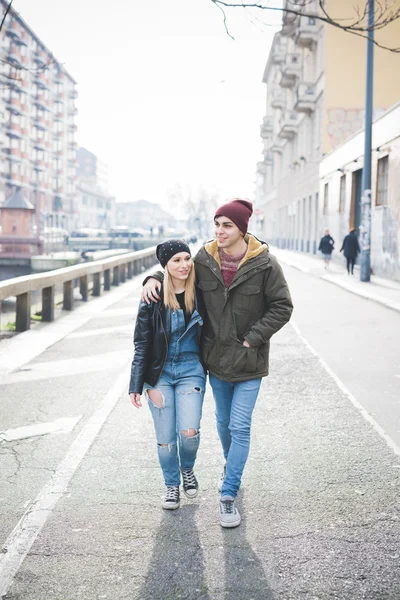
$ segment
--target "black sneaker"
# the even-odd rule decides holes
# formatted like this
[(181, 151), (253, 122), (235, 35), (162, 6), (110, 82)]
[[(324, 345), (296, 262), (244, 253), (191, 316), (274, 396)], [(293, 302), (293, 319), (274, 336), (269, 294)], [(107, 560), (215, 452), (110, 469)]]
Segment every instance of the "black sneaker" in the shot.
[(194, 474), (193, 469), (182, 469), (183, 489), (185, 496), (191, 499), (195, 498), (198, 494), (198, 482)]
[(222, 527), (227, 528), (232, 528), (236, 527), (240, 524), (241, 520), (240, 514), (235, 505), (235, 502), (233, 498), (229, 496), (223, 496), (220, 501), (220, 523)]
[(174, 510), (180, 508), (180, 499), (179, 486), (167, 486), (166, 494), (162, 505), (164, 509), (170, 510)]
[(220, 492), (222, 491), (222, 487), (226, 476), (226, 462), (223, 468), (223, 470), (218, 481), (218, 491)]

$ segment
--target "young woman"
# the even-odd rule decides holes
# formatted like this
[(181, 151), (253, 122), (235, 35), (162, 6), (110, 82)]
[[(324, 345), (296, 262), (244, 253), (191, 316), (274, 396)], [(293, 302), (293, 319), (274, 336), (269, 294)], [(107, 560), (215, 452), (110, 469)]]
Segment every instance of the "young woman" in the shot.
[(162, 507), (166, 509), (177, 509), (180, 505), (179, 487), (182, 473), (183, 491), (188, 498), (197, 497), (198, 483), (193, 471), (200, 439), (200, 424), (205, 386), (205, 373), (200, 358), (199, 344), (202, 320), (199, 310), (199, 300), (196, 293), (194, 268), (189, 247), (183, 240), (168, 240), (157, 246), (156, 255), (165, 272), (161, 294), (162, 302), (140, 303), (134, 335), (135, 350), (132, 365), (129, 392), (132, 403), (137, 409), (142, 406), (140, 397), (143, 391), (153, 417), (157, 443), (158, 456), (167, 489)]

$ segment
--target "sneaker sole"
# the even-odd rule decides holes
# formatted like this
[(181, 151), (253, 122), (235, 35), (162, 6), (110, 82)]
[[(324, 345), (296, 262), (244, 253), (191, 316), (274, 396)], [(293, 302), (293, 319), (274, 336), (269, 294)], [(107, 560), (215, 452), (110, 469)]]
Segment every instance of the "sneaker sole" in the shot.
[(241, 521), (241, 520), (240, 516), (239, 519), (236, 521), (227, 523), (225, 522), (220, 521), (221, 526), (224, 528), (234, 528), (240, 525)]
[(183, 488), (183, 492), (185, 496), (189, 499), (193, 499), (197, 497), (198, 495), (198, 489), (195, 490), (194, 493), (188, 494)]
[(165, 504), (165, 503), (162, 505), (163, 509), (168, 510), (175, 510), (179, 508), (180, 507), (180, 503), (172, 505), (170, 504)]

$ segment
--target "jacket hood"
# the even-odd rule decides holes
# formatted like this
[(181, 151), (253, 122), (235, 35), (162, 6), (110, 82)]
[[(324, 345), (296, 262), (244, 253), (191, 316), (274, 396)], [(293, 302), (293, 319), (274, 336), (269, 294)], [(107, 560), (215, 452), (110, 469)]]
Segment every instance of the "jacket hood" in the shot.
[[(239, 263), (238, 268), (242, 266), (246, 262), (251, 259), (255, 258), (263, 252), (269, 252), (269, 248), (268, 244), (257, 239), (254, 235), (250, 234), (245, 234), (244, 239), (248, 246), (247, 251), (241, 262)], [(205, 244), (205, 249), (207, 253), (211, 255), (215, 260), (221, 269), (221, 263), (218, 250), (218, 245), (217, 240), (213, 240)]]

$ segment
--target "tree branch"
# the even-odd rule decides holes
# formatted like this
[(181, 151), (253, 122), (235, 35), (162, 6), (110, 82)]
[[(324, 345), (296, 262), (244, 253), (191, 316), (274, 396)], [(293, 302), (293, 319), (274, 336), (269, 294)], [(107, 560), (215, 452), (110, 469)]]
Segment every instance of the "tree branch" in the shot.
[(13, 0), (10, 0), (10, 1), (5, 12), (1, 22), (0, 25), (0, 33), (2, 29), (6, 18), (11, 8), (11, 7)]
[[(229, 2), (225, 0), (211, 0), (211, 2), (221, 9), (224, 15), (224, 25), (227, 32), (225, 8), (260, 9), (264, 11), (281, 12), (287, 15), (289, 14), (301, 17), (315, 19), (332, 26), (341, 29), (346, 32), (369, 40), (369, 31), (376, 31), (382, 29), (396, 20), (400, 19), (400, 8), (393, 9), (396, 3), (394, 0), (388, 5), (387, 0), (382, 5), (382, 0), (377, 0), (377, 8), (375, 12), (375, 20), (373, 28), (369, 27), (366, 19), (368, 11), (366, 2), (362, 14), (356, 9), (356, 18), (346, 24), (350, 19), (331, 18), (324, 5), (324, 0), (318, 0), (318, 6), (322, 12), (309, 12), (304, 10), (309, 3), (308, 0), (303, 0), (302, 4), (298, 4), (299, 8), (294, 8), (267, 6), (259, 2)], [(385, 46), (374, 39), (373, 42), (379, 48), (396, 53), (400, 53), (400, 47), (391, 47)]]

